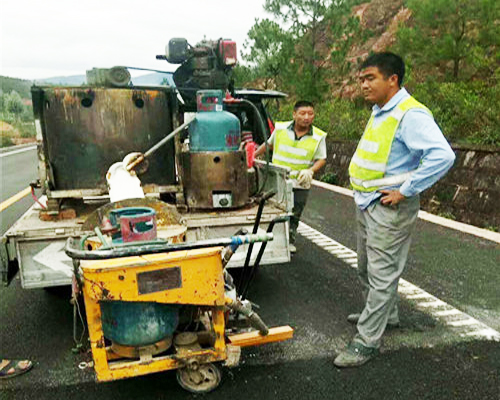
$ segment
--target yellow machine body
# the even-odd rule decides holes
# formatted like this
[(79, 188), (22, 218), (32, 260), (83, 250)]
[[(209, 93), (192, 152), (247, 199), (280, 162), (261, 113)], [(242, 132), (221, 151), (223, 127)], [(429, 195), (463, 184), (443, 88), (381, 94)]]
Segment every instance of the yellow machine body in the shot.
[[(221, 255), (222, 247), (182, 251), (96, 261), (81, 261), (83, 289), (91, 347), (97, 379), (101, 381), (107, 381), (185, 367), (188, 361), (196, 360), (199, 364), (223, 360), (227, 359), (224, 331), (224, 282)], [(157, 302), (156, 303), (207, 306), (211, 312), (211, 320), (215, 341), (213, 347), (186, 353), (154, 356), (147, 353), (141, 355), (140, 359), (125, 359), (112, 351), (110, 346), (106, 346), (103, 332), (100, 303), (106, 301)]]

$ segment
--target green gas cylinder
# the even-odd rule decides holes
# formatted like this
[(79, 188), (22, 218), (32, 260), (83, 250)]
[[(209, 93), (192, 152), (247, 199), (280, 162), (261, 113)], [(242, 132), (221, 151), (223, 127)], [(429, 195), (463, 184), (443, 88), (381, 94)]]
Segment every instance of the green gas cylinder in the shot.
[(241, 142), (240, 125), (240, 121), (235, 115), (223, 110), (223, 92), (220, 90), (205, 90), (197, 92), (197, 112), (195, 121), (189, 127), (190, 152), (223, 151), (234, 151), (238, 150)]

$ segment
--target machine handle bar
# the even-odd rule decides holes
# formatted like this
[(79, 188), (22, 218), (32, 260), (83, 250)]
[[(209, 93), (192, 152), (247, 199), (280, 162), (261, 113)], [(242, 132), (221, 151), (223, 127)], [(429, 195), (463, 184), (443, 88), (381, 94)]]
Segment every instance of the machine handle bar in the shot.
[(163, 240), (149, 241), (139, 241), (112, 245), (113, 247), (105, 249), (87, 250), (81, 250), (79, 240), (73, 237), (68, 238), (65, 248), (66, 253), (71, 259), (88, 260), (97, 260), (123, 257), (138, 256), (148, 254), (160, 253), (223, 246), (240, 246), (238, 245), (260, 242), (265, 242), (273, 240), (273, 233), (261, 233), (259, 234), (254, 234), (233, 236), (229, 238), (222, 238), (210, 239), (194, 242), (171, 244)]
[(127, 166), (125, 166), (126, 170), (129, 171), (136, 167), (140, 163), (146, 158), (156, 151), (161, 147), (174, 138), (176, 134), (180, 132), (193, 122), (197, 118), (191, 117), (185, 122), (149, 149), (143, 154), (139, 155), (136, 159), (131, 161)]

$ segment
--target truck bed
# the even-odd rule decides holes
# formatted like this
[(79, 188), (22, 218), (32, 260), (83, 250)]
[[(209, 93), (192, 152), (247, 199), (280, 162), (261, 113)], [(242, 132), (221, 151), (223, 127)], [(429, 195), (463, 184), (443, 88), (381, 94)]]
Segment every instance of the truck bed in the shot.
[[(18, 260), (21, 282), (23, 288), (36, 288), (65, 285), (71, 284), (73, 266), (72, 261), (64, 252), (64, 247), (68, 237), (81, 235), (83, 224), (87, 218), (98, 206), (94, 204), (81, 204), (76, 208), (77, 218), (57, 221), (40, 221), (39, 214), (42, 208), (37, 204), (33, 205), (5, 234), (2, 240), (2, 269), (7, 269), (8, 261)], [(181, 214), (187, 227), (186, 241), (196, 241), (204, 239), (226, 237), (232, 236), (238, 229), (244, 226), (251, 234), (259, 205), (255, 205), (236, 210), (198, 211)], [(288, 262), (290, 258), (288, 243), (288, 222), (276, 224), (273, 230), (274, 240), (268, 243), (261, 264), (266, 264)], [(271, 203), (264, 207), (259, 227), (259, 232), (265, 232), (269, 223), (276, 217), (288, 215), (286, 212)], [(227, 267), (232, 268), (244, 266), (248, 245), (240, 247), (231, 260)], [(257, 256), (261, 243), (256, 243), (252, 253), (252, 264)]]

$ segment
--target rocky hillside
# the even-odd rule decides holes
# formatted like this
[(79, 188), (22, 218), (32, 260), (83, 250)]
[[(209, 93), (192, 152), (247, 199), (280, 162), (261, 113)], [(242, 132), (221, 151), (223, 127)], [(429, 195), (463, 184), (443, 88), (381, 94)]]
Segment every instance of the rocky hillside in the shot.
[(361, 29), (365, 32), (367, 39), (353, 44), (348, 52), (347, 59), (351, 64), (351, 71), (341, 79), (342, 84), (332, 91), (344, 98), (352, 98), (359, 95), (359, 88), (354, 79), (359, 61), (364, 59), (372, 52), (379, 52), (388, 50), (395, 42), (397, 29), (402, 24), (409, 23), (411, 19), (411, 11), (405, 7), (403, 0), (373, 0), (370, 2), (364, 3), (357, 6), (352, 9), (352, 14), (359, 19)]

